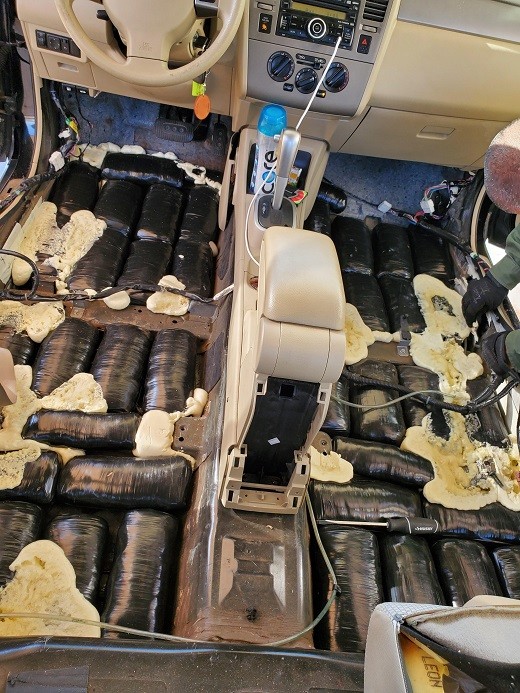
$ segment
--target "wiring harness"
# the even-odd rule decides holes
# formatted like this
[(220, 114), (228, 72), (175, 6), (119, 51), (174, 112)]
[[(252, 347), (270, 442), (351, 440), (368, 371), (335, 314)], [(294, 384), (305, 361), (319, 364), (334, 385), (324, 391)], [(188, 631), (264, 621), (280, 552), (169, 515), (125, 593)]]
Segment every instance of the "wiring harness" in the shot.
[(58, 150), (52, 153), (49, 159), (49, 166), (46, 172), (40, 173), (26, 179), (10, 192), (4, 199), (0, 201), (0, 213), (11, 205), (16, 199), (44, 183), (57, 178), (66, 170), (66, 166), (75, 146), (79, 140), (79, 128), (76, 119), (69, 113), (67, 113), (61, 103), (57, 93), (55, 84), (52, 82), (49, 91), (51, 97), (59, 112), (65, 121), (66, 127), (58, 136), (65, 141)]

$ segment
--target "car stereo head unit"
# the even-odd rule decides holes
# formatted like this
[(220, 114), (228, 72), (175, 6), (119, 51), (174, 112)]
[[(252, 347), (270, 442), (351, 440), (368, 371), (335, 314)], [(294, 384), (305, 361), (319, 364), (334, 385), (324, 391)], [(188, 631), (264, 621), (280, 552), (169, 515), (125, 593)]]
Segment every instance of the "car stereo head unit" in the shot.
[(360, 6), (360, 0), (334, 0), (323, 2), (319, 0), (282, 0), (278, 15), (276, 31), (277, 35), (320, 44), (334, 45), (338, 37), (343, 36), (340, 48), (350, 48), (353, 38), (354, 30)]

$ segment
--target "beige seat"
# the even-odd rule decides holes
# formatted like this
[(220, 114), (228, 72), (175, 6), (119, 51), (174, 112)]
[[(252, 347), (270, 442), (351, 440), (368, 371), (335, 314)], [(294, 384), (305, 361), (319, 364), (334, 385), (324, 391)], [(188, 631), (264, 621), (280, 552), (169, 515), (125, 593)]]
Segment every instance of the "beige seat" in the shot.
[[(489, 681), (497, 680), (488, 690), (504, 690), (503, 686), (498, 687), (498, 679), (503, 676), (507, 690), (518, 690), (520, 655), (520, 600), (483, 595), (472, 599), (459, 608), (421, 604), (399, 603), (381, 603), (373, 612), (369, 626), (365, 657), (365, 678), (364, 689), (366, 693), (378, 693), (385, 690), (394, 693), (409, 693), (413, 690), (404, 665), (399, 635), (404, 630), (413, 635), (448, 662), (448, 669), (451, 663), (469, 676), (474, 677), (481, 683), (489, 686)], [(432, 661), (428, 666), (431, 671), (436, 671)], [(435, 681), (435, 687), (441, 690), (440, 681)], [(507, 687), (513, 682), (513, 688)]]

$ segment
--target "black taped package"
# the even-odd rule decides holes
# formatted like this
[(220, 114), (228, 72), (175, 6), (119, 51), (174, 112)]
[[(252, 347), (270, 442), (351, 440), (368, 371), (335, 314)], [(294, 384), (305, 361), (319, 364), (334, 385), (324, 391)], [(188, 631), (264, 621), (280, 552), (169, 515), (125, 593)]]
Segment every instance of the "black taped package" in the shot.
[(472, 598), (478, 595), (489, 595), (502, 596), (502, 592), (494, 569), (492, 561), (483, 545), (475, 541), (456, 539), (444, 539), (435, 543), (432, 548), (437, 564), (439, 575), (448, 604), (455, 607), (460, 607)]
[[(55, 452), (49, 451), (42, 451), (39, 457), (35, 460), (26, 463), (24, 467), (22, 480), (19, 485), (13, 488), (0, 490), (0, 500), (27, 500), (42, 505), (46, 505), (52, 502), (56, 487), (60, 465), (58, 456)], [(2, 453), (0, 453), (0, 461), (2, 457)]]
[[(406, 424), (407, 427), (420, 426), (425, 415), (431, 414), (431, 426), (434, 434), (447, 440), (450, 435), (450, 428), (441, 409), (434, 407), (428, 406), (412, 398), (409, 398), (402, 401), (402, 407)], [(416, 391), (439, 390), (439, 380), (438, 375), (432, 372), (414, 365), (403, 364), (397, 366), (398, 373), (400, 384), (412, 391)]]
[(335, 214), (341, 214), (344, 210), (347, 204), (347, 195), (345, 191), (338, 186), (323, 178), (318, 191), (317, 200), (322, 201), (328, 204), (331, 211)]
[(191, 466), (185, 458), (173, 455), (169, 457), (160, 457), (143, 459), (130, 456), (83, 456), (74, 458), (65, 466), (60, 474), (57, 491), (58, 495), (70, 503), (105, 508), (151, 508), (168, 511), (181, 511), (186, 509), (192, 474)]
[(107, 326), (100, 345), (97, 350), (90, 372), (101, 387), (110, 412), (129, 412), (135, 410), (151, 344), (151, 334), (135, 326), (128, 324), (115, 324)]
[(40, 396), (45, 396), (78, 373), (88, 371), (99, 342), (100, 334), (98, 330), (82, 320), (75, 318), (67, 318), (52, 332), (43, 340), (34, 362), (33, 371), (32, 389)]
[(409, 237), (415, 269), (415, 274), (427, 274), (443, 281), (447, 282), (454, 278), (453, 266), (448, 248), (443, 240), (428, 232), (421, 230), (417, 227), (410, 229)]
[(392, 445), (359, 440), (355, 440), (344, 437), (336, 437), (333, 442), (333, 448), (343, 459), (347, 460), (352, 464), (355, 474), (374, 479), (389, 481), (414, 487), (421, 488), (434, 477), (433, 467), (430, 461), (416, 454), (398, 448)]
[(136, 228), (136, 237), (141, 240), (148, 239), (171, 243), (175, 241), (182, 205), (182, 191), (164, 184), (151, 185), (146, 194), (142, 207), (141, 215)]
[[(158, 284), (161, 278), (167, 274), (167, 269), (170, 263), (172, 254), (172, 246), (161, 241), (147, 240), (138, 240), (131, 243), (130, 252), (122, 273), (117, 282), (119, 287), (130, 287), (137, 284)], [(132, 293), (132, 302), (145, 303), (149, 293)]]
[(85, 209), (93, 210), (97, 198), (99, 185), (99, 173), (98, 169), (83, 162), (76, 161), (70, 163), (66, 171), (57, 180), (53, 190), (51, 200), (57, 206), (57, 222), (60, 227), (66, 223), (74, 212)]
[(392, 274), (385, 274), (379, 277), (379, 282), (386, 308), (390, 326), (390, 330), (392, 333), (401, 329), (401, 320), (406, 316), (408, 327), (411, 332), (422, 332), (427, 327), (420, 309), (411, 281), (406, 280)]
[(340, 435), (348, 435), (350, 430), (350, 408), (345, 402), (349, 400), (349, 385), (347, 380), (342, 375), (338, 382), (332, 385), (331, 397), (325, 420), (321, 429), (331, 436)]
[(331, 217), (330, 208), (327, 202), (316, 198), (313, 208), (304, 223), (304, 229), (314, 231), (330, 237), (331, 235)]
[(104, 551), (108, 537), (108, 526), (104, 518), (83, 514), (71, 514), (69, 515), (59, 516), (50, 522), (45, 531), (45, 537), (59, 545), (72, 565), (76, 574), (76, 587), (86, 599), (96, 605)]
[(171, 159), (149, 155), (117, 153), (110, 152), (105, 155), (101, 175), (105, 179), (128, 181), (149, 185), (161, 183), (178, 188), (182, 188), (185, 178), (185, 174)]
[(407, 229), (403, 227), (386, 223), (379, 223), (375, 228), (373, 232), (375, 271), (378, 277), (387, 274), (391, 274), (401, 278), (411, 280), (414, 275), (414, 267)]
[(520, 520), (519, 513), (509, 509), (498, 503), (494, 503), (477, 510), (459, 510), (446, 508), (441, 505), (423, 501), (424, 516), (439, 521), (440, 533), (451, 535), (461, 538), (481, 539), (485, 541), (520, 542)]
[(331, 482), (311, 481), (310, 492), (312, 503), (317, 519), (342, 520), (379, 521), (394, 517), (421, 517), (421, 504), (419, 495), (415, 490), (386, 482), (370, 479), (355, 478), (347, 484), (338, 484)]
[(380, 536), (382, 566), (387, 600), (395, 602), (406, 602), (442, 605), (446, 603), (441, 586), (437, 577), (433, 560), (427, 541), (424, 537), (418, 536), (390, 534)]
[[(126, 514), (118, 533), (115, 559), (110, 574), (107, 586), (104, 611), (101, 616), (102, 621), (116, 625), (154, 632), (166, 632), (170, 624), (171, 614), (171, 605), (169, 601), (175, 554), (175, 544), (178, 528), (178, 521), (169, 515), (151, 510), (135, 510)], [(106, 630), (104, 635), (111, 638), (132, 637), (114, 631)]]
[(183, 330), (164, 330), (157, 333), (151, 349), (145, 381), (143, 403), (144, 411), (158, 409), (171, 413), (184, 410), (187, 400), (195, 386), (195, 375), (197, 351), (197, 338), (190, 332)]
[(363, 222), (357, 219), (353, 219), (346, 217), (336, 217), (332, 225), (332, 230), (331, 237), (334, 243), (338, 257), (340, 267), (343, 272), (356, 272), (364, 274), (373, 274), (374, 268), (374, 262), (372, 244), (370, 232)]
[(108, 228), (103, 232), (102, 237), (96, 241), (90, 249), (76, 264), (67, 280), (68, 287), (75, 292), (87, 289), (93, 289), (98, 292), (110, 287), (114, 286), (123, 266), (130, 242), (128, 238), (124, 236), (116, 230)]
[(505, 546), (494, 550), (491, 554), (495, 564), (504, 595), (513, 599), (520, 599), (520, 545), (514, 546)]
[[(100, 605), (101, 609), (105, 601), (106, 588), (110, 571), (115, 558), (117, 534), (122, 523), (127, 510), (121, 509), (91, 508), (89, 513), (94, 517), (100, 518), (107, 524), (108, 532), (102, 558), (98, 586), (98, 595), (96, 605)], [(61, 515), (69, 515), (76, 510), (68, 506), (63, 506)], [(78, 514), (85, 512), (85, 509), (78, 509)]]
[[(363, 409), (353, 408), (351, 412), (351, 436), (355, 438), (399, 445), (405, 437), (406, 427), (402, 410), (400, 403), (388, 404), (391, 400), (397, 398), (398, 394), (395, 390), (383, 389), (368, 385), (357, 385), (351, 382), (350, 387), (351, 401), (356, 404), (369, 406), (389, 404), (383, 408), (373, 409)], [(392, 384), (398, 384), (397, 370), (392, 363), (368, 360), (362, 363), (349, 367), (350, 371), (361, 376)]]
[(117, 231), (125, 236), (131, 235), (139, 218), (143, 196), (143, 188), (137, 184), (124, 180), (109, 180), (103, 185), (93, 212), (96, 217), (105, 221), (108, 227)]
[(0, 502), (0, 588), (13, 576), (8, 567), (15, 559), (24, 547), (39, 538), (42, 511), (38, 506), (29, 503), (14, 501)]
[(4, 328), (0, 330), (0, 348), (8, 349), (11, 353), (15, 365), (30, 365), (36, 352), (38, 345), (30, 339), (28, 335), (21, 333), (16, 333), (8, 328)]
[[(378, 546), (376, 537), (371, 531), (330, 527), (320, 527), (320, 536), (327, 554), (333, 566), (341, 592), (336, 598), (327, 614), (314, 630), (314, 644), (319, 649), (346, 652), (356, 652), (360, 653), (364, 651), (370, 617), (376, 606), (384, 599)], [(316, 616), (325, 605), (332, 592), (332, 582), (321, 556), (316, 549), (313, 557), (314, 579), (314, 611)]]
[(371, 330), (387, 332), (390, 330), (390, 325), (379, 283), (374, 276), (355, 272), (343, 273), (343, 283), (346, 302), (354, 305), (358, 310), (363, 321)]
[[(473, 417), (475, 426), (469, 426), (469, 431), (470, 437), (483, 443), (488, 443), (500, 447), (506, 447), (511, 444), (508, 436), (509, 432), (498, 404), (481, 408)], [(468, 381), (466, 389), (472, 400), (481, 395), (491, 382), (487, 377), (482, 376), (474, 380)]]
[(216, 236), (218, 217), (219, 196), (216, 190), (207, 186), (194, 186), (189, 192), (187, 198), (183, 217), (180, 226), (180, 234), (179, 239), (195, 242), (203, 244), (215, 240)]
[(134, 447), (135, 436), (141, 419), (137, 414), (127, 413), (86, 413), (78, 411), (55, 411), (42, 409), (29, 417), (22, 432), (24, 438), (54, 446), (70, 447), (85, 450), (99, 449), (114, 450), (122, 449), (129, 450)]
[(171, 274), (186, 286), (186, 290), (203, 298), (210, 298), (213, 294), (214, 269), (215, 261), (211, 248), (208, 243), (191, 241), (180, 238), (175, 247), (173, 256)]

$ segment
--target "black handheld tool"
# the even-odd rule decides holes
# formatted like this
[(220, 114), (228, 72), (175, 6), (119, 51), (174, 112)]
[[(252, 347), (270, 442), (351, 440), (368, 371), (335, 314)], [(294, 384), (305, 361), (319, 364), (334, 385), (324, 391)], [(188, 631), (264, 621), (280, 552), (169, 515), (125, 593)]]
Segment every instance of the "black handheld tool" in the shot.
[(400, 330), (401, 338), (397, 345), (397, 355), (403, 357), (408, 357), (410, 348), (411, 340), (411, 333), (409, 327), (408, 318), (407, 314), (405, 314), (400, 316)]
[(381, 522), (350, 521), (334, 520), (319, 520), (318, 525), (329, 524), (340, 526), (350, 526), (364, 528), (380, 528), (385, 529), (389, 532), (395, 532), (412, 535), (419, 534), (434, 534), (440, 531), (439, 524), (437, 520), (418, 517), (397, 517)]

